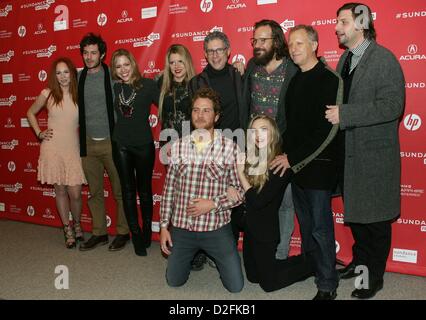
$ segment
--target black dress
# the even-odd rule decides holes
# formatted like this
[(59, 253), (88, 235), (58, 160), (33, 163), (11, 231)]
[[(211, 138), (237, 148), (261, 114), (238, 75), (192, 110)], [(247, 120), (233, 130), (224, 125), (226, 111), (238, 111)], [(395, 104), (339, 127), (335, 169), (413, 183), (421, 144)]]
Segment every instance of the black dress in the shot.
[(251, 188), (245, 192), (246, 206), (245, 229), (243, 245), (243, 256), (247, 279), (251, 282), (258, 283), (264, 291), (268, 292), (278, 290), (299, 281), (306, 279), (313, 274), (313, 268), (312, 263), (305, 255), (291, 256), (284, 260), (278, 260), (275, 258), (276, 250), (280, 240), (279, 223), (278, 211), (286, 188), (292, 177), (292, 172), (289, 168), (282, 177), (276, 175), (269, 171), (269, 178), (259, 193), (256, 188)]

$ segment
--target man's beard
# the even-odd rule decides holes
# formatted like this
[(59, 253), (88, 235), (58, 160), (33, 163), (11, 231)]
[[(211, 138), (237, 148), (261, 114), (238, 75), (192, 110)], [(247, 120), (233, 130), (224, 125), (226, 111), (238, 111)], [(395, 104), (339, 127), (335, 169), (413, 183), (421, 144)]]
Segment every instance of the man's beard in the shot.
[(258, 48), (254, 48), (253, 51), (253, 55), (255, 64), (258, 65), (265, 66), (274, 58), (275, 54), (275, 48), (271, 48), (271, 49), (260, 56), (256, 56), (258, 55), (256, 53), (260, 51), (265, 51), (265, 50)]

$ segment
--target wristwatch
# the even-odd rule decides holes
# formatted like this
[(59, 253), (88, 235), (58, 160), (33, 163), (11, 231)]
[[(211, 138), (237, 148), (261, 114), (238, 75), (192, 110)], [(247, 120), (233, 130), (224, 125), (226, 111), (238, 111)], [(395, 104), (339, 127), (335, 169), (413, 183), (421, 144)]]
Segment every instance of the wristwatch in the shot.
[(169, 224), (169, 220), (165, 219), (161, 220), (160, 221), (160, 227), (163, 228), (167, 228)]

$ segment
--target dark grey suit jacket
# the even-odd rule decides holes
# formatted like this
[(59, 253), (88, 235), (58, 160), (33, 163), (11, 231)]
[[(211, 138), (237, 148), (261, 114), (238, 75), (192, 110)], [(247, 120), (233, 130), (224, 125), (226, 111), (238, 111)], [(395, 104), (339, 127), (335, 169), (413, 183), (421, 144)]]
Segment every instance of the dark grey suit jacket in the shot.
[[(399, 120), (403, 112), (405, 101), (405, 83), (402, 70), (395, 56), (387, 49), (372, 41), (362, 57), (354, 72), (348, 103), (340, 106), (340, 128), (345, 130), (345, 167), (344, 171), (345, 187), (344, 194), (345, 222), (358, 223), (371, 223), (390, 220), (400, 215), (400, 151), (398, 130)], [(340, 73), (347, 54), (347, 50), (339, 60), (337, 71)]]

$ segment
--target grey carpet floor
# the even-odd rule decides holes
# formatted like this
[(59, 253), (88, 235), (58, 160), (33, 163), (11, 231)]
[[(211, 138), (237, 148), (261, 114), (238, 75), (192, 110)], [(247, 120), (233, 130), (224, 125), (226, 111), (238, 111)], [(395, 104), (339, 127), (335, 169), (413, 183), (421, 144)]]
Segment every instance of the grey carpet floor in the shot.
[[(86, 252), (81, 252), (75, 249), (69, 250), (65, 248), (62, 231), (56, 228), (5, 220), (0, 220), (0, 299), (34, 299), (63, 300), (76, 299), (80, 300), (103, 299), (206, 300), (226, 300), (230, 299), (241, 300), (310, 300), (316, 293), (313, 277), (304, 281), (272, 293), (266, 293), (257, 285), (246, 281), (243, 291), (237, 294), (228, 293), (222, 286), (217, 270), (208, 266), (197, 272), (192, 272), (187, 283), (179, 288), (170, 288), (166, 283), (164, 274), (166, 269), (167, 261), (160, 253), (158, 242), (153, 242), (147, 257), (139, 257), (134, 254), (132, 246), (128, 244), (123, 250), (110, 253), (105, 245)], [(405, 299), (422, 300), (426, 299), (426, 277), (420, 277), (386, 272), (384, 289), (378, 293), (374, 299)], [(55, 279), (64, 273), (55, 273), (55, 269), (61, 265), (67, 267), (69, 274), (69, 289), (55, 289)], [(353, 280), (341, 280), (337, 299), (351, 299), (350, 294), (355, 284)]]

